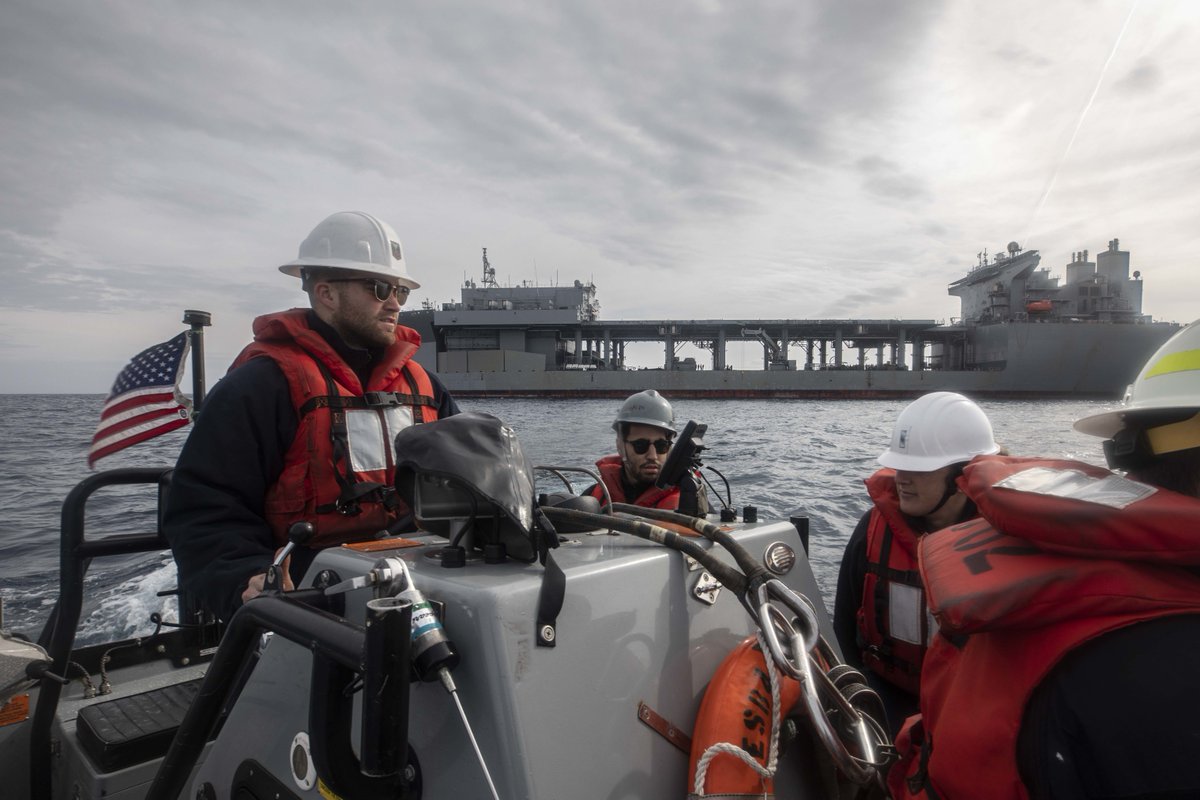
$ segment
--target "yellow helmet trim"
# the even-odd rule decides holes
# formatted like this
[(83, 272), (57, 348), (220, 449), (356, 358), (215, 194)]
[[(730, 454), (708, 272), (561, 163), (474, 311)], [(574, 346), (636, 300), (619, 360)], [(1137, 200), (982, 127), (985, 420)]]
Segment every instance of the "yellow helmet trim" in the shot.
[(1200, 349), (1193, 349), (1168, 354), (1162, 357), (1159, 361), (1149, 368), (1143, 377), (1145, 379), (1161, 375), (1187, 371), (1200, 370)]

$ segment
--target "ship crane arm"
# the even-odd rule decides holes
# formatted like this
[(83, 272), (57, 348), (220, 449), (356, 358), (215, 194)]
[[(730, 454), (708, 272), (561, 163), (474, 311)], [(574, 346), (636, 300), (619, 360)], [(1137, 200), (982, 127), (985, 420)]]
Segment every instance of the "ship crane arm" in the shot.
[(779, 358), (781, 355), (781, 350), (777, 342), (762, 328), (744, 328), (740, 330), (742, 336), (754, 336), (760, 339), (769, 350), (773, 358)]

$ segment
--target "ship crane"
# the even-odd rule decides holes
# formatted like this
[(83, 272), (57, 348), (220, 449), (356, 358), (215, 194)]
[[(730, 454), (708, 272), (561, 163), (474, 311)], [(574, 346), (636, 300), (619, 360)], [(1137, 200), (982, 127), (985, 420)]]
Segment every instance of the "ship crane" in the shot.
[(740, 331), (742, 336), (753, 336), (759, 338), (764, 345), (767, 357), (767, 369), (774, 370), (786, 370), (795, 368), (794, 362), (785, 359), (779, 344), (762, 328), (744, 328)]

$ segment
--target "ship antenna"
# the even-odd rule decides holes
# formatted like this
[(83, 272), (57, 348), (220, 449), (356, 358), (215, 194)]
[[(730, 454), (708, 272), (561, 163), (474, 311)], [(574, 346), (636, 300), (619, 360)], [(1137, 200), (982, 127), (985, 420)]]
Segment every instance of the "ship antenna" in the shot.
[(485, 288), (497, 288), (497, 284), (495, 278), (495, 272), (488, 260), (486, 247), (482, 248), (483, 274), (483, 281), (482, 286)]

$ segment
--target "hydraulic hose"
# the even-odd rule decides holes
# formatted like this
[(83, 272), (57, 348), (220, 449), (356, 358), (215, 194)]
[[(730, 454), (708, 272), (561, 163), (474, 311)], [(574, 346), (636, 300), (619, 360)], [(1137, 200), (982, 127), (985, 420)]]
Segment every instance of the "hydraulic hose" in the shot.
[(561, 521), (590, 526), (596, 528), (607, 528), (658, 543), (692, 557), (706, 569), (723, 585), (735, 593), (739, 598), (745, 595), (748, 585), (747, 578), (734, 567), (722, 561), (708, 550), (683, 535), (650, 523), (626, 517), (618, 517), (553, 507), (541, 507), (542, 511), (553, 521)]
[(764, 565), (747, 551), (728, 531), (700, 517), (693, 517), (662, 509), (648, 508), (626, 504), (614, 504), (612, 509), (616, 512), (654, 520), (671, 522), (691, 529), (713, 542), (719, 544), (731, 554), (751, 586), (770, 575)]

